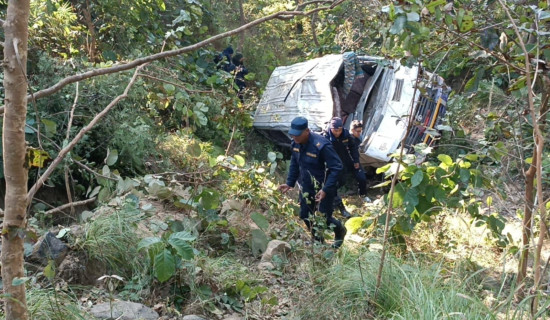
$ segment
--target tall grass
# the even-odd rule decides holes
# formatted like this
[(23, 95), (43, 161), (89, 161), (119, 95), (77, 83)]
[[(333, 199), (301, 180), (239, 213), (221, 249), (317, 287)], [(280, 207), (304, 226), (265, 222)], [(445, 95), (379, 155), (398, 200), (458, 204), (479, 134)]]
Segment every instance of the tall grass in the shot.
[(309, 294), (298, 298), (295, 309), (288, 319), (405, 319), (409, 320), (462, 319), (472, 320), (481, 319), (522, 319), (527, 313), (528, 303), (514, 304), (510, 293), (494, 292), (498, 302), (493, 306), (485, 303), (480, 284), (483, 269), (475, 272), (459, 268), (448, 267), (443, 263), (425, 262), (414, 255), (401, 260), (391, 256), (385, 262), (380, 289), (376, 292), (376, 278), (381, 256), (376, 252), (354, 253), (344, 248), (331, 263), (322, 268), (313, 271), (312, 287)]
[(87, 252), (88, 258), (103, 264), (108, 267), (108, 272), (112, 272), (127, 278), (137, 274), (143, 274), (146, 267), (145, 259), (140, 259), (140, 255), (137, 251), (137, 245), (141, 239), (136, 232), (137, 226), (137, 222), (143, 218), (143, 216), (134, 200), (126, 199), (122, 207), (118, 210), (102, 213), (86, 225), (85, 241), (81, 244), (81, 249)]
[[(56, 291), (50, 288), (33, 288), (27, 291), (27, 300), (29, 319), (52, 320), (65, 320), (69, 319), (74, 320), (91, 320), (95, 318), (87, 313), (79, 304), (78, 298), (66, 292), (60, 291)], [(0, 312), (0, 319), (5, 319), (5, 315)]]

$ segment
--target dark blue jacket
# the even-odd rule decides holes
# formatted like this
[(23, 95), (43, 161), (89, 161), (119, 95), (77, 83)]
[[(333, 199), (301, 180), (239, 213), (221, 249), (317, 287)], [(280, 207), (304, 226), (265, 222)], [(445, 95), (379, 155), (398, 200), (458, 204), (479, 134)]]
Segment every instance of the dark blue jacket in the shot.
[(329, 141), (320, 135), (312, 132), (311, 132), (307, 143), (303, 145), (292, 142), (291, 148), (292, 152), (290, 167), (286, 184), (291, 187), (295, 186), (296, 181), (299, 181), (303, 189), (303, 192), (314, 193), (316, 189), (314, 186), (314, 179), (317, 183), (326, 192), (335, 192), (337, 187), (337, 182), (339, 174), (343, 167), (341, 160)]
[(323, 134), (332, 144), (337, 153), (344, 164), (349, 165), (351, 160), (351, 164), (359, 163), (359, 158), (358, 145), (356, 145), (354, 137), (351, 135), (347, 129), (343, 129), (342, 134), (337, 138), (333, 135), (330, 129), (327, 129)]

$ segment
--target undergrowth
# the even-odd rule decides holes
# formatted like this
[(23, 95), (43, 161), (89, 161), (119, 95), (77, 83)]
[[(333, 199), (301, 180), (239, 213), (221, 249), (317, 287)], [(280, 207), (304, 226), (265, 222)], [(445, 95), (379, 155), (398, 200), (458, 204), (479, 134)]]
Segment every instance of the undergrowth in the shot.
[(130, 279), (135, 273), (143, 273), (145, 267), (143, 261), (137, 251), (137, 243), (141, 240), (136, 231), (137, 227), (136, 223), (143, 218), (143, 212), (140, 211), (137, 197), (133, 196), (128, 196), (120, 206), (113, 208), (106, 207), (104, 212), (100, 213), (90, 222), (86, 226), (84, 239), (79, 247), (87, 253), (88, 258), (102, 263), (107, 266), (109, 271)]

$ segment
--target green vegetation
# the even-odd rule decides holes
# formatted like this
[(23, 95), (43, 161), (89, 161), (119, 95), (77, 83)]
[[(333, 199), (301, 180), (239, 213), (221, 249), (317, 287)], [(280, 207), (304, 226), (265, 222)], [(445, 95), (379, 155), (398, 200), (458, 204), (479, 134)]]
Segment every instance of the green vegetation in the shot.
[[(3, 308), (16, 301), (7, 288), (25, 286), (30, 319), (91, 319), (90, 307), (101, 302), (124, 300), (144, 303), (168, 319), (193, 314), (219, 320), (235, 313), (245, 319), (542, 319), (550, 317), (548, 290), (548, 228), (550, 153), (547, 147), (550, 91), (550, 10), (548, 1), (457, 1), (431, 0), (393, 1), (317, 1), (88, 0), (30, 0), (28, 53), (4, 55), (2, 99), (11, 94), (9, 74), (22, 63), (27, 66), (28, 104), (24, 127), (11, 132), (23, 132), (27, 158), (40, 153), (43, 164), (25, 165), (29, 178), (23, 185), (42, 187), (27, 199), (23, 191), (17, 199), (28, 202), (26, 226), (7, 226), (12, 209), (8, 207), (6, 159), (18, 148), (3, 144), (0, 170), (2, 205), (2, 263), (9, 263), (8, 240), (23, 239), (26, 260), (38, 235), (52, 229), (68, 247), (67, 263), (26, 261), (23, 274), (11, 280), (12, 287), (1, 281)], [(360, 203), (355, 195), (343, 199), (355, 216), (347, 221), (348, 237), (339, 252), (326, 245), (312, 244), (299, 217), (295, 194), (283, 197), (275, 188), (285, 180), (289, 153), (253, 130), (252, 115), (274, 68), (323, 55), (351, 51), (400, 60), (405, 66), (418, 63), (442, 76), (453, 89), (437, 146), (417, 145), (411, 154), (394, 153), (392, 162), (378, 170), (385, 180), (368, 192), (374, 203)], [(234, 75), (217, 68), (213, 58), (229, 45), (244, 55), (249, 74), (242, 102), (235, 92)], [(141, 69), (102, 73), (147, 56), (188, 47), (186, 51), (139, 65)], [(291, 250), (275, 254), (265, 269), (257, 268), (270, 240), (287, 241)], [(231, 34), (209, 39), (282, 10), (286, 14)], [(6, 9), (25, 1), (0, 1), (1, 20), (11, 22)], [(11, 110), (7, 99), (0, 119), (6, 131), (12, 121), (4, 118)], [(0, 33), (5, 51), (15, 46), (7, 43), (9, 28)], [(75, 74), (87, 74), (76, 81), (63, 81)], [(63, 82), (58, 91), (43, 91)], [(2, 278), (11, 269), (2, 265)], [(75, 206), (57, 208), (69, 202)]]

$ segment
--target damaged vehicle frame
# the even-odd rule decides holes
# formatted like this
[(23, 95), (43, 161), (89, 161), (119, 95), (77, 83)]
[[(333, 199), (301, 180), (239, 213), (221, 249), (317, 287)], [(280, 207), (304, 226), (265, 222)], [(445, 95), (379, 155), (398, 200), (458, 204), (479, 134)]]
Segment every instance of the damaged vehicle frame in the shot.
[[(339, 116), (344, 120), (344, 127), (349, 129), (352, 120), (361, 120), (363, 124), (363, 131), (359, 148), (361, 165), (366, 166), (379, 167), (389, 162), (391, 154), (395, 152), (403, 140), (407, 149), (418, 143), (432, 144), (437, 136), (436, 126), (440, 123), (446, 111), (446, 104), (450, 89), (444, 83), (442, 78), (423, 69), (416, 65), (411, 67), (403, 66), (398, 62), (370, 56), (357, 56), (353, 51), (342, 54), (333, 54), (288, 66), (277, 67), (272, 73), (254, 116), (254, 127), (270, 139), (281, 145), (290, 145), (291, 139), (288, 133), (292, 119), (300, 115), (308, 118), (310, 129), (316, 132), (324, 130), (332, 117)], [(414, 116), (413, 125), (405, 140), (410, 114)]]

